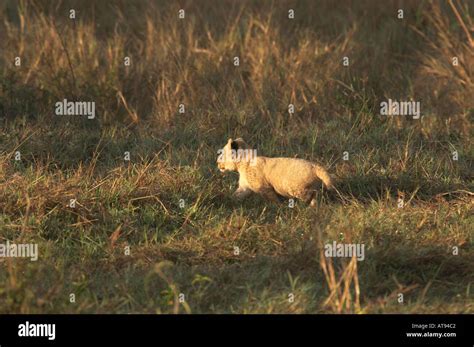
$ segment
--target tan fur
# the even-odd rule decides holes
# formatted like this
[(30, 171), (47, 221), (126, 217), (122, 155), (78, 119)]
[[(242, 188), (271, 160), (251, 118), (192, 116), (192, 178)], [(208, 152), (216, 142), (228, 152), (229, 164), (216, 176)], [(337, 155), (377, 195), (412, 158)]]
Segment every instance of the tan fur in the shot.
[(271, 200), (275, 201), (279, 201), (279, 195), (288, 198), (297, 198), (313, 205), (317, 202), (314, 198), (315, 192), (320, 186), (322, 181), (329, 190), (333, 187), (330, 176), (324, 168), (307, 160), (291, 158), (273, 158), (258, 156), (252, 160), (248, 158), (234, 160), (231, 155), (231, 148), (245, 149), (249, 149), (244, 140), (240, 138), (234, 141), (229, 139), (226, 145), (222, 150), (222, 155), (218, 163), (218, 167), (222, 172), (227, 171), (239, 171), (239, 186), (234, 194), (237, 198), (241, 199), (247, 196), (252, 192), (258, 193)]

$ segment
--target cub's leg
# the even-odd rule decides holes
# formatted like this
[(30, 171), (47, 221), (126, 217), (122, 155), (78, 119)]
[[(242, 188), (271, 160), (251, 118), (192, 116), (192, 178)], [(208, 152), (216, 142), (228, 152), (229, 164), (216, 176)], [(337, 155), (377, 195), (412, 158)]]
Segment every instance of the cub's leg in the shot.
[(238, 187), (236, 191), (234, 192), (233, 196), (239, 200), (241, 200), (247, 197), (252, 192), (249, 188), (239, 187)]
[(317, 205), (316, 204), (315, 196), (316, 194), (314, 190), (307, 189), (309, 190), (304, 190), (295, 195), (297, 196), (296, 197), (301, 200), (313, 207), (313, 206)]
[(273, 188), (269, 187), (270, 188), (262, 188), (257, 192), (261, 194), (267, 199), (274, 202), (280, 202), (280, 198)]

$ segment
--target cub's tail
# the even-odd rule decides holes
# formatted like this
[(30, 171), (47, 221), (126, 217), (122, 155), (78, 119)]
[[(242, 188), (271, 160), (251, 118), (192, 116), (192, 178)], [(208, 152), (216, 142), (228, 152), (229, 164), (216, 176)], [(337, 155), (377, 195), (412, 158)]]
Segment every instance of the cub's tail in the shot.
[(327, 171), (323, 168), (321, 166), (315, 165), (314, 166), (314, 172), (317, 177), (322, 180), (327, 189), (331, 190), (332, 189), (334, 188), (333, 183), (331, 177)]

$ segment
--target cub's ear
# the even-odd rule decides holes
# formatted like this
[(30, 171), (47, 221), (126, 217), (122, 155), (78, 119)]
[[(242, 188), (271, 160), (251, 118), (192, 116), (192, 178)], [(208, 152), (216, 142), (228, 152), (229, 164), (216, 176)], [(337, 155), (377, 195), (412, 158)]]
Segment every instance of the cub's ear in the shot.
[(239, 148), (240, 147), (238, 142), (237, 141), (236, 139), (235, 141), (231, 141), (231, 149), (237, 151)]
[(237, 142), (238, 149), (247, 149), (248, 147), (247, 143), (242, 139), (244, 138), (238, 138), (232, 142)]

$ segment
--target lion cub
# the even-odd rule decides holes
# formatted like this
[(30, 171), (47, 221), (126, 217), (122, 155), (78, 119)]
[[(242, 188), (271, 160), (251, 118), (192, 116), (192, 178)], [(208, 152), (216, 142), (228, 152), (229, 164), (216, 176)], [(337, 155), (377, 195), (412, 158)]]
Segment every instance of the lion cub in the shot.
[(217, 165), (221, 172), (230, 171), (239, 171), (239, 186), (233, 195), (239, 199), (245, 198), (252, 192), (261, 194), (266, 198), (275, 201), (279, 201), (279, 195), (288, 198), (296, 198), (304, 201), (312, 206), (316, 205), (315, 192), (322, 181), (329, 190), (333, 187), (330, 176), (326, 170), (320, 166), (306, 160), (293, 158), (273, 158), (257, 156), (255, 150), (251, 150), (241, 137), (235, 140), (229, 139), (227, 143), (218, 153)]

